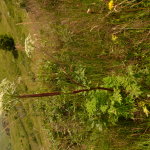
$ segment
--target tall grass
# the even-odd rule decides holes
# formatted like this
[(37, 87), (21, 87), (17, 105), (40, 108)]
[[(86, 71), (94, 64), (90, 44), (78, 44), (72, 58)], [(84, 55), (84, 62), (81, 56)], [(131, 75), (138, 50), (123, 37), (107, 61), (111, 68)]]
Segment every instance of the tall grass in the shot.
[[(57, 35), (58, 39), (59, 47), (49, 44), (51, 42), (47, 40), (47, 46), (44, 48), (50, 53), (54, 50), (53, 57), (54, 57), (61, 62), (69, 76), (81, 83), (88, 82), (90, 87), (95, 87), (97, 83), (102, 84), (102, 78), (113, 75), (117, 76), (118, 75), (123, 76), (127, 73), (127, 69), (130, 64), (136, 71), (135, 76), (139, 78), (149, 74), (143, 72), (143, 75), (139, 73), (142, 68), (149, 68), (146, 62), (150, 59), (148, 54), (149, 50), (149, 42), (148, 38), (149, 34), (149, 29), (148, 14), (149, 4), (145, 1), (140, 2), (132, 1), (118, 1), (114, 3), (114, 7), (110, 11), (108, 8), (108, 2), (103, 2), (95, 1), (94, 5), (91, 1), (73, 1), (70, 3), (64, 1), (58, 3), (56, 7), (52, 6), (53, 10), (55, 10), (55, 17), (58, 18), (49, 28), (53, 31), (48, 33), (52, 37)], [(85, 95), (79, 94), (80, 95), (72, 96), (68, 95), (55, 98), (45, 98), (41, 99), (43, 104), (41, 108), (46, 110), (46, 112), (54, 112), (46, 117), (46, 123), (44, 120), (44, 124), (51, 125), (51, 127), (43, 125), (49, 132), (49, 137), (53, 139), (54, 145), (50, 147), (69, 149), (72, 145), (72, 148), (76, 147), (76, 149), (83, 149), (92, 148), (97, 149), (101, 148), (105, 149), (141, 149), (137, 146), (136, 139), (140, 144), (140, 136), (147, 130), (140, 124), (138, 126), (144, 129), (136, 131), (138, 121), (144, 122), (148, 120), (140, 110), (144, 109), (140, 107), (138, 112), (134, 113), (134, 121), (129, 119), (120, 118), (118, 122), (123, 124), (117, 124), (116, 127), (108, 126), (108, 129), (103, 129), (98, 123), (98, 116), (95, 116), (95, 119), (88, 118), (85, 105), (86, 102)], [(51, 60), (46, 61), (40, 65), (42, 65), (39, 76), (39, 80), (55, 91), (65, 91), (73, 89), (80, 89), (75, 85), (71, 85), (61, 71), (61, 69), (51, 65), (56, 63)], [(149, 80), (145, 77), (145, 81), (139, 80), (140, 85), (146, 90), (145, 94), (150, 93), (145, 89), (148, 89), (148, 84), (144, 84)], [(47, 10), (51, 12), (51, 4), (50, 3), (44, 8), (44, 4), (42, 4), (42, 8)], [(104, 145), (101, 147), (98, 144), (102, 138)], [(42, 29), (42, 35), (48, 32), (48, 31)], [(92, 9), (92, 13), (87, 13), (88, 8)], [(137, 100), (139, 101), (143, 101), (144, 95)], [(105, 135), (112, 135), (106, 140)], [(41, 102), (37, 101), (38, 107), (41, 105)], [(78, 130), (72, 129), (75, 125)], [(128, 130), (127, 135), (123, 128)], [(115, 139), (110, 137), (116, 134)], [(90, 141), (89, 144), (85, 143), (86, 140)], [(141, 43), (145, 41), (146, 42), (145, 46)], [(66, 137), (69, 142), (64, 142)], [(132, 123), (131, 128), (127, 125)], [(101, 136), (98, 134), (102, 129)], [(142, 11), (144, 17), (140, 16)], [(83, 70), (85, 70), (84, 75), (83, 77)], [(107, 116), (103, 116), (105, 120)], [(134, 20), (135, 17), (138, 21)], [(149, 106), (146, 104), (149, 110)], [(50, 67), (53, 69), (48, 69)]]

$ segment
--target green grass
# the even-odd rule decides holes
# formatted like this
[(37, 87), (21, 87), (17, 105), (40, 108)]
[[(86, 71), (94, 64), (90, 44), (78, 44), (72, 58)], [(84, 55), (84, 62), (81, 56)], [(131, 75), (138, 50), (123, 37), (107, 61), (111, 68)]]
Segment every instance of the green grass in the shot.
[[(149, 11), (150, 3), (144, 0), (140, 2), (136, 1), (130, 4), (126, 2), (115, 8), (118, 12), (108, 10), (108, 1), (101, 1), (97, 0), (93, 2), (92, 0), (52, 1), (48, 0), (44, 1), (35, 0), (34, 2), (22, 1), (22, 5), (13, 5), (12, 2), (17, 2), (13, 0), (9, 2), (5, 0), (6, 4), (2, 9), (2, 22), (0, 25), (1, 33), (8, 33), (13, 36), (15, 42), (24, 46), (24, 40), (28, 33), (37, 34), (38, 41), (35, 46), (44, 50), (60, 62), (63, 66), (70, 77), (82, 85), (90, 87), (105, 86), (102, 78), (116, 76), (127, 77), (127, 72), (131, 75), (133, 70), (135, 78), (141, 87), (143, 94), (134, 101), (134, 107), (138, 109), (134, 114), (134, 119), (120, 117), (116, 125), (109, 124), (105, 127), (100, 123), (99, 116), (105, 121), (107, 120), (107, 115), (95, 114), (93, 118), (89, 116), (86, 105), (88, 101), (93, 100), (87, 92), (72, 95), (70, 94), (52, 97), (29, 99), (20, 99), (17, 105), (23, 107), (24, 111), (27, 115), (17, 120), (11, 127), (12, 142), (21, 141), (14, 145), (17, 150), (21, 144), (23, 149), (38, 149), (42, 148), (57, 149), (92, 149), (96, 150), (103, 149), (149, 149), (149, 119), (143, 111), (143, 106), (139, 106), (140, 101), (144, 102), (147, 109), (149, 110), (149, 77), (149, 72), (150, 68), (149, 63), (150, 58), (149, 53), (150, 44), (149, 37), (149, 30), (150, 26), (149, 17)], [(24, 51), (18, 51), (18, 59), (14, 59), (13, 54), (9, 52), (2, 51), (0, 55), (1, 59), (1, 68), (3, 71), (0, 77), (1, 81), (5, 76), (12, 80), (20, 76), (22, 77), (22, 82), (17, 89), (19, 94), (41, 93), (62, 91), (67, 92), (83, 89), (70, 81), (65, 74), (62, 68), (52, 59), (37, 49), (34, 54), (31, 60), (25, 55)], [(19, 8), (22, 7), (33, 13), (28, 19), (26, 16), (26, 12)], [(30, 27), (19, 23), (30, 22), (35, 22), (30, 24)], [(13, 116), (9, 119), (12, 123), (18, 115)], [(16, 105), (10, 113), (13, 114), (17, 111)], [(86, 12), (90, 7), (94, 13), (90, 14)], [(116, 41), (112, 41), (112, 35), (117, 37)], [(123, 1), (119, 0), (115, 2), (115, 6)], [(129, 66), (132, 66), (132, 70), (128, 71)], [(23, 110), (19, 110), (18, 113), (23, 113)], [(6, 14), (9, 10), (10, 17)], [(90, 93), (94, 95), (95, 91)], [(9, 68), (6, 72), (5, 68)]]
[[(0, 136), (0, 146), (2, 150), (5, 150), (8, 146), (9, 148), (9, 146), (11, 143), (11, 138), (10, 140), (8, 136), (4, 131)], [(1, 123), (0, 125), (0, 129), (3, 130), (3, 127)], [(2, 124), (2, 117), (0, 117), (0, 121)], [(11, 146), (12, 148), (12, 145)]]
[[(17, 54), (17, 58), (11, 51), (7, 51), (1, 50), (0, 57), (0, 69), (1, 67), (0, 81), (6, 78), (12, 82), (21, 77), (21, 81), (18, 85), (17, 90), (20, 93), (27, 93), (31, 92), (31, 93), (35, 92), (38, 88), (38, 84), (35, 80), (35, 75), (34, 71), (33, 60), (27, 57), (26, 53), (21, 48), (17, 48), (16, 52)], [(40, 118), (36, 118), (35, 116), (30, 115), (25, 116), (24, 112), (18, 111), (15, 105), (11, 107), (11, 112), (10, 116), (13, 115), (9, 119), (11, 133), (12, 139), (11, 141), (13, 149), (18, 150), (16, 149), (20, 150), (20, 148), (25, 149), (38, 149), (43, 146), (43, 140), (47, 141), (45, 140), (43, 131), (40, 128)], [(27, 14), (25, 10), (20, 8), (20, 5), (14, 4), (18, 1), (5, 1), (5, 3), (1, 0), (0, 5), (0, 6), (2, 14), (2, 19), (0, 25), (0, 33), (3, 34), (7, 34), (11, 35), (14, 39), (16, 45), (20, 44), (23, 48), (24, 46), (25, 38), (27, 37), (29, 33), (29, 27), (18, 23), (27, 22), (28, 22), (27, 18)], [(26, 105), (18, 102), (17, 105), (18, 106), (26, 107)], [(19, 114), (24, 114), (23, 119), (20, 117), (19, 119)], [(27, 115), (29, 108), (27, 110), (25, 109)], [(2, 132), (1, 134), (2, 136), (4, 134)], [(35, 130), (36, 126), (38, 128)], [(6, 148), (2, 146), (1, 148)], [(3, 136), (3, 140), (5, 137)], [(5, 143), (9, 141), (7, 139), (7, 141)]]

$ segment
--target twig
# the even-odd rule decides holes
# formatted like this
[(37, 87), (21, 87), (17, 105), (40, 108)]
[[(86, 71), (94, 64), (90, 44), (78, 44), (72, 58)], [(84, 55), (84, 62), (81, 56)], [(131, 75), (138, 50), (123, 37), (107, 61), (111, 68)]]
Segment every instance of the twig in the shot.
[(18, 23), (15, 25), (23, 25), (36, 23), (42, 23), (40, 22), (24, 22), (22, 23)]
[(60, 146), (58, 150), (60, 150), (63, 146), (69, 142), (68, 140), (67, 142), (65, 142)]
[(6, 121), (13, 116), (16, 115), (16, 114), (18, 111), (14, 114), (13, 114), (4, 120), (2, 121), (5, 122)]
[(37, 132), (39, 133), (33, 134), (35, 135), (28, 138), (28, 139), (22, 142), (23, 143), (28, 141), (32, 138), (34, 137), (42, 131)]
[(55, 92), (53, 93), (47, 93), (35, 94), (27, 95), (15, 96), (13, 97), (24, 98), (28, 98), (35, 97), (39, 97), (52, 96), (60, 95), (64, 92)]
[[(118, 29), (131, 30), (149, 30), (150, 28), (117, 28)], [(116, 28), (112, 28), (114, 29), (112, 30), (116, 30)]]
[(74, 142), (70, 144), (67, 149), (68, 150), (70, 146), (71, 146), (76, 142)]
[(146, 40), (150, 33), (150, 30), (144, 39), (143, 39), (139, 42), (138, 42), (136, 46), (137, 46), (141, 43)]
[(4, 131), (12, 124), (20, 118), (17, 119), (12, 122), (11, 123), (11, 124), (10, 124), (3, 129), (0, 133), (2, 133)]
[(111, 29), (113, 30), (120, 29), (120, 31), (113, 33), (114, 35), (118, 33), (123, 32), (121, 31), (126, 29), (124, 28), (129, 24), (126, 24), (121, 27), (123, 28), (115, 28), (115, 27)]
[(94, 29), (100, 26), (98, 25), (95, 26), (90, 29), (90, 32)]

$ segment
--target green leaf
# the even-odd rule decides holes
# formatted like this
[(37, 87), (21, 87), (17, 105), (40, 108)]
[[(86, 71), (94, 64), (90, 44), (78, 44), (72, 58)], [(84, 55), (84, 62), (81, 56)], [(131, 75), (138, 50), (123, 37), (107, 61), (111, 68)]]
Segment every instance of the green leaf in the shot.
[(108, 105), (102, 105), (101, 104), (100, 109), (102, 112), (102, 113), (106, 113), (107, 109), (108, 109)]
[(120, 103), (121, 105), (122, 97), (120, 93), (120, 90), (118, 89), (114, 89), (113, 100)]
[(89, 116), (90, 118), (92, 114), (93, 115), (96, 110), (96, 99), (94, 98), (93, 97), (92, 101), (88, 101), (86, 105), (87, 110), (89, 114)]
[(146, 106), (144, 106), (143, 109), (143, 111), (146, 115), (148, 118), (149, 112)]
[(112, 106), (111, 106), (109, 110), (108, 111), (109, 114), (113, 114), (117, 115), (116, 110), (116, 108)]

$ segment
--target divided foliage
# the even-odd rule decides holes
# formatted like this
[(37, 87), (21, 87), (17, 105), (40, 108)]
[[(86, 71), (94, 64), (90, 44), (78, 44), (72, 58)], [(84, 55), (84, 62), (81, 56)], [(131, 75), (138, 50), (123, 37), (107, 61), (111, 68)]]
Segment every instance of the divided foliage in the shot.
[(111, 123), (113, 124), (117, 122), (119, 117), (125, 117), (126, 119), (130, 118), (134, 118), (133, 112), (134, 113), (136, 110), (135, 103), (136, 101), (135, 100), (141, 95), (142, 91), (141, 92), (140, 87), (138, 84), (136, 78), (130, 75), (127, 75), (123, 76), (115, 76), (107, 77), (103, 79), (104, 85), (102, 85), (108, 88), (113, 88), (114, 90), (115, 91), (111, 93), (108, 91), (98, 90), (94, 91), (90, 91), (87, 95), (87, 102), (86, 107), (90, 117), (99, 117), (97, 118), (100, 122), (101, 123)]

